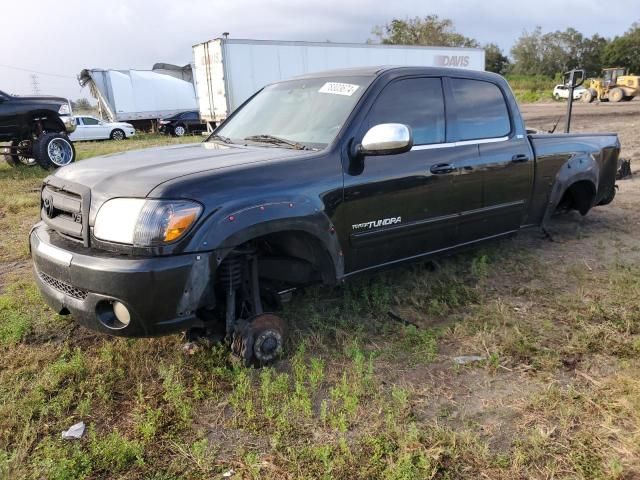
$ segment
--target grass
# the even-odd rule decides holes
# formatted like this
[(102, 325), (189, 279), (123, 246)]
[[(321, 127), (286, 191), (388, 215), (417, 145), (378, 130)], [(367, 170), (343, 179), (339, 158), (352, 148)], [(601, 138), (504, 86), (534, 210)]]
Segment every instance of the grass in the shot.
[[(282, 314), (291, 326), (286, 356), (272, 367), (259, 370), (242, 368), (230, 361), (223, 347), (201, 348), (190, 356), (183, 355), (181, 335), (150, 339), (109, 338), (75, 326), (70, 318), (56, 316), (43, 305), (31, 277), (25, 237), (38, 216), (38, 185), (45, 173), (38, 169), (14, 170), (0, 164), (0, 225), (6, 234), (0, 250), (0, 477), (67, 479), (90, 478), (216, 478), (233, 471), (233, 478), (475, 479), (544, 478), (622, 479), (640, 476), (640, 362), (640, 273), (633, 244), (617, 230), (586, 223), (580, 227), (581, 238), (575, 240), (575, 226), (567, 219), (556, 243), (548, 243), (534, 233), (441, 260), (435, 268), (417, 265), (362, 278), (339, 289), (311, 288), (295, 297)], [(78, 144), (79, 157), (177, 141), (173, 139), (146, 137), (129, 141)], [(82, 419), (88, 430), (80, 441), (61, 440), (60, 432)], [(480, 354), (488, 360), (459, 367), (452, 356)], [(599, 261), (588, 268), (573, 252), (578, 244)]]
[(510, 85), (516, 98), (519, 103), (533, 103), (541, 101), (548, 101), (552, 100), (552, 92), (555, 85), (562, 82), (562, 80), (556, 79), (541, 75), (530, 76), (524, 75), (508, 74), (506, 78)]

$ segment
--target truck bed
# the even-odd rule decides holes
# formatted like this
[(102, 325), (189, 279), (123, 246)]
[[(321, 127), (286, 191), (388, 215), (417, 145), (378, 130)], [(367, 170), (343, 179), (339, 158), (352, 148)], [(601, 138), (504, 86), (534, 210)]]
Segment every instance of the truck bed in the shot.
[(564, 191), (567, 186), (577, 181), (591, 181), (596, 187), (593, 204), (597, 205), (610, 195), (615, 182), (615, 176), (618, 166), (618, 158), (620, 150), (620, 144), (616, 133), (593, 133), (585, 134), (572, 133), (568, 134), (534, 134), (528, 136), (536, 157), (534, 189), (529, 223), (536, 224), (541, 223), (550, 203), (559, 202), (561, 198), (554, 198), (555, 190)]

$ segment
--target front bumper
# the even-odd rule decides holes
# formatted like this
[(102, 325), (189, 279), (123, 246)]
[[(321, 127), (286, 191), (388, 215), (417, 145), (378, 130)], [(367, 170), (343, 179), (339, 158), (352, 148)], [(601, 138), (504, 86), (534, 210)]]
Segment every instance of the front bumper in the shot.
[(74, 116), (68, 115), (61, 115), (60, 118), (65, 128), (65, 131), (69, 134), (73, 133), (76, 129), (76, 125)]
[[(210, 254), (191, 254), (146, 258), (111, 255), (74, 244), (69, 248), (69, 240), (60, 239), (41, 222), (32, 229), (30, 236), (30, 245), (37, 285), (49, 306), (58, 313), (72, 315), (77, 322), (91, 329), (113, 335), (133, 337), (155, 336), (184, 330), (190, 327), (203, 325), (194, 312), (204, 303), (211, 304), (209, 281), (212, 273), (209, 267)], [(122, 328), (113, 328), (113, 303), (117, 301), (125, 305), (130, 312), (131, 322)]]

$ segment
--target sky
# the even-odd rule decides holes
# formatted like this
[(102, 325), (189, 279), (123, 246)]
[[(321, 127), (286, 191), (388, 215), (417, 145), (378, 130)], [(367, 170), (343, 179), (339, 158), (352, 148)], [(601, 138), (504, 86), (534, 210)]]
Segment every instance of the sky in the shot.
[[(516, 39), (526, 30), (530, 31), (539, 25), (546, 31), (563, 30), (570, 26), (589, 36), (595, 33), (608, 37), (621, 34), (640, 18), (637, 0), (617, 0), (614, 8), (609, 8), (600, 0), (442, 0), (435, 2), (420, 0), (392, 0), (385, 2), (370, 0), (24, 0), (3, 0), (2, 5), (2, 23), (0, 27), (0, 90), (16, 94), (33, 94), (32, 74), (36, 74), (40, 92), (74, 99), (90, 96), (88, 89), (81, 89), (75, 77), (83, 68), (150, 69), (154, 63), (161, 62), (183, 65), (192, 61), (192, 45), (229, 33), (231, 38), (349, 42), (364, 42), (375, 37), (370, 33), (373, 26), (387, 23), (392, 19), (436, 14), (453, 20), (457, 31), (482, 43), (495, 42), (507, 53)], [(636, 19), (619, 13), (638, 11)]]

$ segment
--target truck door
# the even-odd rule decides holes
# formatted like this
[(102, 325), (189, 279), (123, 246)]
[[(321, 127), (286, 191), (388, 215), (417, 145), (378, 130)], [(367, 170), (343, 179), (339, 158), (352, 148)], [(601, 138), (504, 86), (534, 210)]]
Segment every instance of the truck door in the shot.
[(346, 257), (346, 271), (351, 272), (389, 263), (435, 251), (450, 245), (455, 241), (457, 204), (452, 199), (453, 178), (457, 170), (451, 166), (459, 152), (454, 148), (439, 148), (446, 138), (444, 97), (441, 78), (401, 78), (388, 84), (376, 98), (356, 139), (358, 143), (369, 128), (381, 123), (400, 123), (408, 125), (413, 132), (414, 146), (412, 150), (403, 154), (364, 157), (360, 170), (346, 169), (344, 184), (346, 228), (348, 233), (349, 253)]
[(462, 166), (460, 188), (462, 192), (476, 192), (461, 212), (459, 238), (464, 243), (520, 229), (533, 183), (533, 154), (526, 136), (517, 134), (503, 92), (498, 85), (486, 81), (458, 78), (450, 78), (447, 98), (451, 113), (450, 122), (451, 132), (458, 144), (477, 144), (479, 156), (472, 164)]

